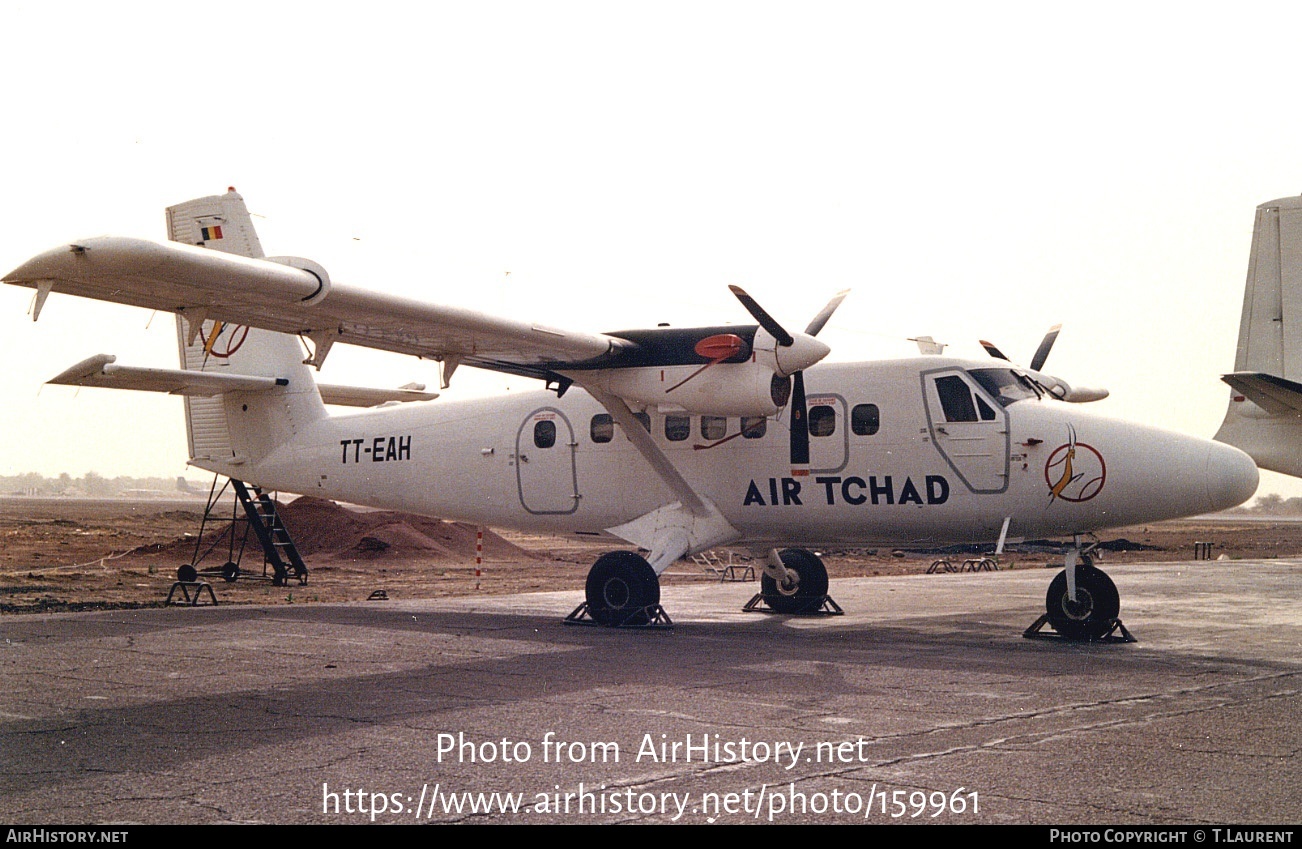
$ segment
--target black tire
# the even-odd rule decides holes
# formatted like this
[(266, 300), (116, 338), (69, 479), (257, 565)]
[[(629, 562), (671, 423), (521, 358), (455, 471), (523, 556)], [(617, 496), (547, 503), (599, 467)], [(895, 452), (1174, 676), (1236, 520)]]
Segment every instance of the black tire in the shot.
[(1100, 639), (1110, 631), (1119, 613), (1119, 593), (1108, 575), (1089, 564), (1078, 564), (1076, 571), (1077, 601), (1073, 603), (1068, 596), (1066, 572), (1062, 571), (1052, 580), (1046, 596), (1046, 611), (1049, 622), (1058, 634), (1071, 641), (1088, 641)]
[(803, 549), (789, 548), (779, 552), (782, 562), (787, 569), (796, 573), (797, 581), (793, 587), (783, 587), (766, 573), (761, 578), (761, 592), (765, 602), (775, 612), (786, 614), (799, 614), (815, 612), (821, 608), (828, 592), (828, 578), (826, 568), (820, 559), (811, 552)]
[(238, 578), (240, 574), (240, 570), (237, 564), (233, 562), (228, 562), (223, 565), (221, 572), (222, 578), (227, 582), (235, 582)]
[(177, 569), (177, 580), (186, 583), (192, 583), (196, 582), (198, 577), (197, 570), (191, 564), (184, 564)]
[(660, 592), (658, 578), (646, 560), (634, 552), (617, 551), (605, 554), (598, 558), (588, 574), (585, 591), (589, 615), (599, 624), (612, 626), (648, 624), (655, 612), (647, 609), (659, 604)]

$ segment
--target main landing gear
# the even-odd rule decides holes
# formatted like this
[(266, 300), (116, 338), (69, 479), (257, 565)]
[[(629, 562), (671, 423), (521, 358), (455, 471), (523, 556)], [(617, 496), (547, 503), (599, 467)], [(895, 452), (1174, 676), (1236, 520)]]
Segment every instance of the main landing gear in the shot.
[[(611, 627), (643, 627), (672, 626), (672, 622), (660, 604), (660, 587), (657, 575), (645, 558), (631, 551), (613, 551), (600, 556), (589, 571), (585, 589), (586, 600), (564, 619), (568, 624), (596, 624)], [(781, 551), (771, 550), (765, 563), (760, 592), (745, 605), (744, 611), (799, 615), (843, 615), (843, 610), (828, 594), (828, 577), (826, 568), (818, 556), (805, 549), (789, 548)]]
[[(1077, 642), (1110, 641), (1135, 642), (1134, 637), (1127, 631), (1119, 618), (1119, 593), (1108, 575), (1094, 566), (1090, 555), (1078, 551), (1068, 552), (1066, 568), (1053, 578), (1046, 595), (1046, 613), (1024, 632), (1025, 637), (1047, 637), (1039, 632), (1047, 622), (1062, 639)], [(1069, 573), (1074, 570), (1074, 595), (1069, 580)]]
[(810, 551), (798, 548), (790, 548), (779, 551), (771, 549), (761, 579), (761, 591), (742, 609), (746, 612), (769, 612), (781, 614), (803, 615), (816, 614), (840, 615), (844, 612), (828, 594), (829, 581), (825, 565), (817, 555)]
[(596, 624), (613, 627), (637, 627), (672, 626), (672, 622), (660, 605), (660, 589), (658, 577), (647, 561), (637, 553), (628, 551), (613, 551), (599, 557), (589, 572), (585, 588), (586, 601), (573, 611), (564, 621), (573, 624)]

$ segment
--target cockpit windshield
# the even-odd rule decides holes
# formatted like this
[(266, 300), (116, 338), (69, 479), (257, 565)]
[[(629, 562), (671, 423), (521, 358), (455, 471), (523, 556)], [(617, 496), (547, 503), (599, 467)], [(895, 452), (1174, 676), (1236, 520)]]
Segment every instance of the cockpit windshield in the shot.
[(1034, 383), (1027, 377), (1012, 369), (1004, 368), (989, 368), (985, 369), (971, 369), (968, 373), (1005, 408), (1018, 401), (1029, 399), (1038, 399), (1042, 396)]

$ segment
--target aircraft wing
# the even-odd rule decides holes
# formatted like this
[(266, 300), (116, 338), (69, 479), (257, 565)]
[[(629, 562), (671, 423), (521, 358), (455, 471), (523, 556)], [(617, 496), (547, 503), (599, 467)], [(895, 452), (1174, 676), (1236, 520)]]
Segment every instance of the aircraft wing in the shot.
[(318, 368), (333, 342), (346, 343), (546, 379), (556, 379), (553, 370), (577, 365), (593, 366), (615, 359), (631, 342), (604, 334), (568, 331), (331, 283), (323, 268), (309, 261), (292, 258), (254, 259), (173, 242), (161, 243), (142, 239), (104, 236), (65, 245), (38, 255), (3, 277), (3, 282), (37, 289), (36, 317), (49, 291), (178, 313), (187, 317), (193, 327), (209, 319), (309, 337), (316, 343)]

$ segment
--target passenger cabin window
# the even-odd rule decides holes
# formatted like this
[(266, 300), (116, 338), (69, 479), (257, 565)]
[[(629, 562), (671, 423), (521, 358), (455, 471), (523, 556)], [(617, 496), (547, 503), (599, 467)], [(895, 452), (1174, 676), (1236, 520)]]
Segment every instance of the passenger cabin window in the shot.
[(594, 443), (609, 443), (613, 440), (614, 426), (612, 415), (603, 413), (592, 416), (590, 427), (590, 434), (591, 438)]
[(857, 435), (872, 435), (877, 433), (880, 427), (880, 417), (879, 408), (874, 404), (858, 404), (851, 410), (851, 428), (853, 433)]
[(665, 437), (670, 441), (682, 441), (687, 439), (690, 435), (690, 417), (683, 415), (667, 415), (665, 418), (664, 429)]
[(767, 421), (766, 417), (743, 417), (741, 420), (741, 431), (743, 438), (750, 439), (758, 439), (763, 437), (766, 433)]
[(647, 432), (650, 432), (651, 428), (651, 424), (650, 415), (644, 411), (642, 412), (635, 412), (633, 415), (642, 425)]
[(701, 434), (704, 439), (711, 440), (716, 440), (724, 438), (727, 433), (727, 418), (720, 416), (707, 416), (701, 416)]
[(556, 439), (556, 426), (554, 421), (546, 420), (535, 422), (533, 439), (537, 448), (549, 448), (555, 445)]
[(811, 436), (824, 437), (834, 434), (836, 426), (835, 409), (827, 405), (817, 405), (809, 409), (808, 416), (809, 432)]

